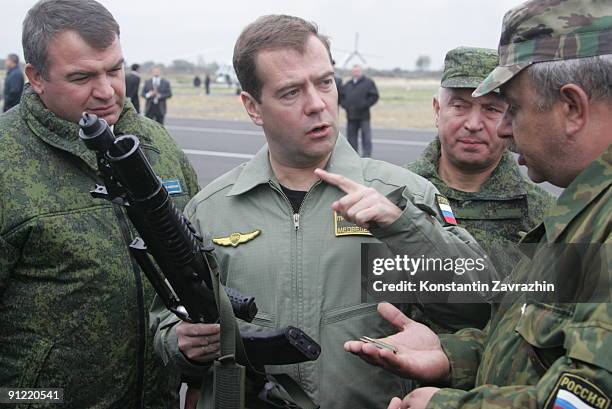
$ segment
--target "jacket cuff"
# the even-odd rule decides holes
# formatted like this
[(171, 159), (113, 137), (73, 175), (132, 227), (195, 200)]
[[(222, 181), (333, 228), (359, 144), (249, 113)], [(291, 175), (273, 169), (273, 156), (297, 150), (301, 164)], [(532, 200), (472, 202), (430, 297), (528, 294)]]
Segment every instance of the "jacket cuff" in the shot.
[(455, 389), (445, 388), (441, 389), (433, 395), (426, 407), (426, 409), (455, 409), (460, 407), (462, 399), (468, 392), (463, 390)]
[(211, 363), (202, 364), (194, 363), (185, 357), (178, 347), (178, 338), (176, 334), (176, 325), (173, 325), (166, 329), (162, 338), (163, 348), (172, 366), (183, 375), (190, 377), (202, 377), (211, 367)]
[(468, 390), (474, 387), (476, 375), (479, 366), (481, 346), (477, 340), (463, 339), (454, 334), (441, 334), (439, 336), (442, 348), (449, 360), (450, 366), (450, 381), (449, 386), (459, 389)]

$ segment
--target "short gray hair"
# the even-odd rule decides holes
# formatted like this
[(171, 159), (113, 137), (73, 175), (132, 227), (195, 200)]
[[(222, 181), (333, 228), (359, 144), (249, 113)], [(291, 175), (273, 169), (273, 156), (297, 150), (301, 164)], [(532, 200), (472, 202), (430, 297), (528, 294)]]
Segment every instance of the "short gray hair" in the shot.
[(535, 91), (540, 99), (538, 103), (540, 110), (544, 111), (549, 110), (560, 97), (560, 90), (564, 85), (572, 83), (581, 87), (593, 101), (612, 101), (612, 59), (612, 55), (605, 55), (591, 57), (563, 60), (539, 62), (526, 68), (535, 87)]
[(49, 67), (48, 54), (48, 46), (54, 36), (65, 31), (75, 31), (90, 46), (97, 49), (105, 49), (111, 45), (120, 34), (119, 25), (109, 11), (99, 3), (93, 0), (41, 0), (29, 10), (23, 23), (22, 40), (25, 61), (33, 66), (46, 79)]

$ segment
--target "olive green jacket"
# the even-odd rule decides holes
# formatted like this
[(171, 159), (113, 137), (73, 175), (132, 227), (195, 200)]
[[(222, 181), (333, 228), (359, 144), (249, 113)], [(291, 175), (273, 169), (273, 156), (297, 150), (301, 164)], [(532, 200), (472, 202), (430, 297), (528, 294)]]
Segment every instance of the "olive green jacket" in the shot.
[[(343, 342), (364, 336), (381, 337), (395, 332), (376, 312), (376, 305), (361, 303), (360, 250), (361, 243), (386, 243), (392, 251), (398, 251), (412, 243), (421, 243), (433, 253), (444, 242), (454, 242), (456, 255), (472, 256), (481, 251), (472, 237), (463, 230), (452, 226), (442, 227), (438, 209), (434, 203), (436, 188), (418, 175), (388, 163), (359, 157), (344, 138), (340, 137), (326, 169), (340, 174), (392, 197), (396, 193), (405, 208), (400, 218), (387, 228), (371, 230), (375, 237), (363, 235), (336, 235), (335, 216), (331, 204), (345, 194), (337, 188), (322, 182), (316, 183), (308, 192), (298, 213), (294, 213), (270, 167), (266, 146), (251, 161), (236, 168), (209, 184), (187, 205), (186, 214), (199, 232), (217, 242), (229, 241), (231, 234), (260, 231), (259, 235), (235, 246), (215, 244), (215, 251), (221, 270), (221, 278), (224, 283), (256, 298), (259, 312), (252, 324), (242, 323), (242, 328), (266, 330), (291, 325), (299, 327), (321, 344), (322, 352), (318, 361), (283, 367), (266, 367), (270, 373), (282, 372), (290, 374), (322, 408), (368, 408), (383, 407), (392, 397), (407, 392), (408, 383), (343, 351)], [(194, 375), (203, 373), (203, 368), (190, 364), (178, 350), (174, 324), (178, 321), (171, 316), (157, 329), (156, 348), (166, 360), (184, 373)], [(162, 320), (165, 314), (161, 310), (158, 315)]]
[[(164, 369), (152, 349), (152, 339), (147, 331), (149, 306), (153, 297), (153, 290), (129, 254), (128, 247), (134, 232), (122, 208), (105, 200), (92, 198), (89, 192), (99, 182), (95, 155), (78, 139), (78, 125), (60, 119), (47, 109), (28, 85), (19, 106), (0, 117), (0, 387), (49, 387), (64, 388), (64, 408), (140, 408), (143, 402), (145, 408), (167, 408), (175, 405), (177, 378)], [(163, 128), (154, 122), (138, 116), (130, 103), (127, 103), (114, 129), (115, 134), (134, 134), (140, 138), (143, 149), (161, 178), (179, 179), (183, 192), (174, 196), (180, 209), (198, 189), (196, 176), (185, 156)]]
[[(529, 233), (523, 242), (560, 245), (569, 243), (580, 244), (584, 252), (566, 255), (572, 261), (577, 254), (580, 264), (562, 262), (551, 277), (548, 266), (556, 261), (547, 253), (537, 252), (529, 254), (518, 264), (512, 275), (526, 282), (543, 277), (557, 285), (557, 291), (588, 295), (587, 289), (600, 291), (597, 298), (580, 297), (579, 301), (594, 301), (589, 303), (553, 303), (538, 301), (528, 293), (511, 304), (503, 303), (484, 331), (465, 329), (453, 335), (441, 335), (442, 345), (451, 362), (452, 389), (443, 389), (433, 396), (427, 408), (505, 408), (510, 407), (533, 408), (552, 408), (557, 398), (571, 393), (592, 407), (601, 408), (609, 407), (612, 390), (612, 323), (611, 284), (612, 258), (610, 250), (612, 223), (612, 145), (566, 188), (540, 225)], [(596, 244), (584, 248), (585, 243)]]

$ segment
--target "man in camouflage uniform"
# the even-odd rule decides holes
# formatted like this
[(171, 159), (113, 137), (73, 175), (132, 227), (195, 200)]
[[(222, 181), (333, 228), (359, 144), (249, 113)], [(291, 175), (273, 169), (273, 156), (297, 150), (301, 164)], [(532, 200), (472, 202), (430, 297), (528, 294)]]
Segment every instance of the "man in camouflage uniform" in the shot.
[[(538, 1), (526, 3), (506, 13), (500, 43), (500, 64), (475, 91), (474, 96), (484, 95), (499, 86), (509, 106), (498, 128), (498, 135), (511, 139), (520, 155), (519, 161), (527, 164), (530, 178), (537, 182), (545, 180), (566, 188), (542, 223), (528, 234), (522, 242), (538, 245), (517, 266), (512, 275), (529, 279), (549, 277), (559, 284), (560, 301), (580, 302), (551, 303), (523, 293), (514, 303), (502, 303), (485, 331), (465, 329), (453, 334), (438, 337), (425, 327), (410, 320), (388, 304), (381, 304), (379, 311), (402, 331), (386, 340), (399, 348), (398, 355), (358, 342), (346, 343), (345, 348), (369, 361), (430, 384), (451, 387), (442, 389), (431, 387), (417, 389), (403, 399), (394, 398), (388, 408), (551, 408), (556, 407), (609, 408), (612, 392), (612, 311), (610, 281), (612, 259), (609, 246), (612, 223), (612, 132), (612, 3), (594, 0)], [(554, 270), (555, 276), (547, 276), (546, 266), (554, 262), (544, 250), (549, 243), (564, 249), (563, 257), (572, 257), (570, 249), (586, 243), (592, 246), (578, 265)]]
[[(131, 257), (127, 247), (134, 232), (121, 206), (90, 196), (89, 191), (101, 180), (97, 173), (96, 156), (79, 140), (77, 123), (83, 110), (98, 115), (114, 126), (114, 134), (132, 134), (139, 137), (144, 151), (159, 176), (181, 186), (175, 190), (174, 200), (181, 209), (198, 189), (196, 176), (185, 156), (162, 127), (150, 120), (140, 117), (125, 97), (124, 62), (119, 39), (119, 27), (109, 11), (93, 0), (53, 0), (38, 2), (29, 12), (24, 22), (23, 43), (29, 81), (19, 106), (0, 117), (0, 386), (14, 388), (64, 388), (64, 408), (161, 408), (178, 407), (178, 378), (163, 367), (152, 350), (147, 311), (153, 297), (153, 290)], [(36, 407), (56, 407), (47, 403)]]
[[(507, 150), (507, 140), (497, 137), (496, 128), (506, 108), (506, 104), (497, 91), (476, 98), (471, 95), (476, 88), (497, 65), (499, 56), (495, 50), (482, 48), (460, 47), (446, 53), (444, 70), (438, 95), (432, 99), (438, 136), (425, 150), (419, 159), (406, 167), (431, 181), (449, 201), (460, 226), (469, 231), (490, 257), (498, 271), (504, 276), (508, 275), (522, 256), (516, 245), (522, 236), (542, 221), (544, 211), (554, 203), (554, 198), (522, 175), (514, 158)], [(484, 328), (490, 317), (490, 309), (484, 305), (475, 305), (468, 321), (455, 315), (456, 307), (436, 305), (437, 314), (428, 314), (433, 322), (420, 315), (428, 310), (426, 304), (421, 310), (414, 310), (413, 318), (427, 323), (438, 332), (447, 332), (467, 327)]]

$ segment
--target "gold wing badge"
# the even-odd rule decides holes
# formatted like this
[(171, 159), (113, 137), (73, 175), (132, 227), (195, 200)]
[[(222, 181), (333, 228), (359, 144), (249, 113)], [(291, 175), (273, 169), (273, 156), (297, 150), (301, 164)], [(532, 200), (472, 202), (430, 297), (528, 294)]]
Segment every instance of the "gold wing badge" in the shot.
[(238, 233), (240, 232), (233, 233), (226, 237), (213, 238), (212, 241), (214, 243), (221, 246), (229, 246), (236, 247), (240, 244), (242, 244), (252, 240), (260, 234), (262, 230), (256, 230), (249, 233)]

